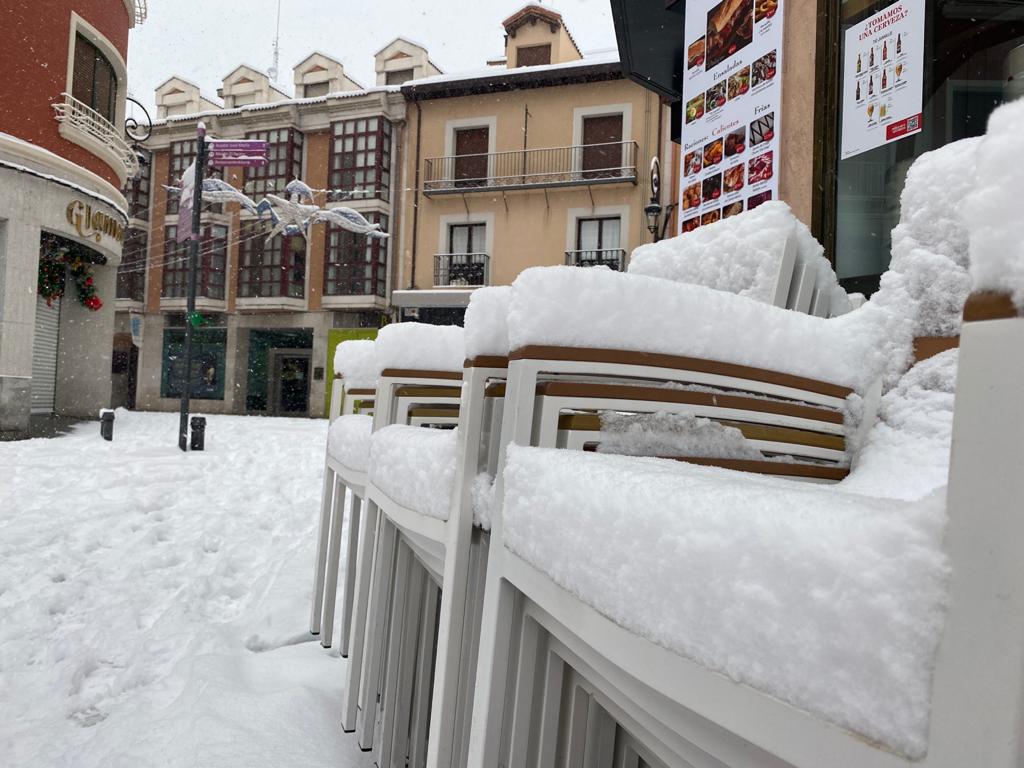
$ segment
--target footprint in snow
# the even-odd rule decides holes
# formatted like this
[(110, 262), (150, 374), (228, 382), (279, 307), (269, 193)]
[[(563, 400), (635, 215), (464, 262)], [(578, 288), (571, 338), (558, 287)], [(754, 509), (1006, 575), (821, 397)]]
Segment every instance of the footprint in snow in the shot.
[(248, 650), (255, 653), (262, 653), (268, 651), (275, 650), (283, 647), (292, 646), (314, 641), (318, 638), (306, 632), (304, 632), (290, 637), (273, 639), (267, 638), (263, 638), (258, 635), (251, 635), (245, 641), (245, 645)]

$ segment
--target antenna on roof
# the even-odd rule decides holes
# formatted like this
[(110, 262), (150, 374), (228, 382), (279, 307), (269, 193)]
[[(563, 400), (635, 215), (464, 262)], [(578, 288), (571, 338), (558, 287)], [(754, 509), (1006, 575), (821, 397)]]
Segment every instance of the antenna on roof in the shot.
[(279, 71), (279, 58), (280, 54), (279, 50), (280, 34), (281, 0), (278, 0), (277, 13), (277, 22), (273, 50), (273, 61), (268, 73), (271, 81), (277, 82)]

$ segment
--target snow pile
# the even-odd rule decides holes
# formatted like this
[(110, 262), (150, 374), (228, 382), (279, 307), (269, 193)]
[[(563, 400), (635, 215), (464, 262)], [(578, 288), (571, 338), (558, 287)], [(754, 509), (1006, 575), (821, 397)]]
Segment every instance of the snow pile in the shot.
[(494, 502), (494, 483), (490, 473), (482, 472), (475, 477), (471, 486), (471, 496), (474, 524), (486, 531), (491, 530), (492, 513)]
[(113, 443), (101, 441), (94, 421), (57, 438), (0, 444), (2, 532), (0, 547), (0, 765), (117, 768), (121, 766), (203, 766), (207, 768), (275, 768), (292, 765), (368, 768), (374, 763), (337, 724), (347, 660), (324, 650), (307, 632), (327, 426), (326, 420), (208, 416), (205, 451), (183, 454), (176, 448), (177, 413), (139, 413), (117, 410)]
[(901, 219), (892, 234), (892, 255), (889, 270), (883, 275), (880, 290), (871, 301), (910, 319), (912, 336), (951, 336), (959, 334), (963, 305), (971, 289), (971, 279), (968, 273), (968, 232), (962, 217), (964, 199), (975, 185), (975, 165), (979, 139), (966, 139), (925, 154), (918, 158), (909, 169), (901, 199)]
[(876, 496), (911, 500), (920, 498), (946, 484), (948, 478), (957, 368), (959, 351), (954, 348), (919, 363), (903, 376), (895, 387), (882, 398), (876, 422), (870, 430), (849, 476), (836, 487), (840, 490)]
[(632, 456), (680, 456), (764, 460), (764, 455), (750, 444), (738, 428), (723, 425), (709, 419), (689, 415), (660, 412), (648, 414), (630, 414), (606, 411), (600, 415), (601, 426), (599, 452)]
[(1024, 152), (1024, 100), (1018, 99), (999, 108), (990, 116), (988, 130), (977, 153), (977, 190), (968, 198), (965, 210), (970, 239), (971, 271), (976, 289), (1009, 292), (1020, 312), (1024, 312), (1024, 217), (1020, 211), (1024, 196), (1024, 181), (1020, 165)]
[(373, 416), (353, 414), (338, 417), (329, 427), (327, 448), (329, 455), (345, 466), (357, 471), (366, 472), (369, 454)]
[(380, 331), (376, 340), (376, 352), (378, 364), (382, 370), (391, 368), (435, 371), (462, 372), (465, 352), (465, 335), (463, 329), (457, 326), (440, 326), (420, 323), (404, 322), (385, 326)]
[(912, 757), (922, 756), (927, 739), (930, 675), (944, 618), (946, 563), (940, 547), (945, 520), (941, 492), (916, 503), (876, 499), (813, 486), (660, 460), (513, 446), (509, 448), (502, 513), (506, 546), (567, 590), (625, 628), (679, 654)]
[(372, 389), (376, 388), (381, 369), (377, 361), (375, 351), (375, 343), (370, 340), (347, 340), (337, 346), (334, 359), (334, 372), (343, 378), (346, 387), (352, 389)]
[(864, 389), (887, 364), (889, 352), (882, 344), (887, 329), (883, 312), (862, 310), (829, 320), (794, 312), (722, 291), (635, 274), (625, 274), (609, 270), (544, 267), (527, 269), (515, 280), (509, 319), (511, 348), (515, 349), (529, 344), (614, 349), (680, 355), (765, 368)]
[[(828, 291), (838, 288), (836, 277), (819, 244), (805, 225), (793, 215), (788, 205), (780, 201), (771, 201), (749, 211), (657, 243), (642, 245), (633, 251), (628, 272), (704, 286), (771, 303), (780, 280), (780, 269), (786, 253), (795, 252), (797, 265), (811, 264), (814, 270), (818, 289)], [(840, 288), (834, 295), (837, 313), (850, 310), (844, 293)]]
[(390, 425), (374, 432), (370, 440), (370, 461), (369, 478), (372, 483), (400, 505), (425, 515), (443, 520), (448, 519), (456, 468), (457, 430), (445, 430), (403, 425)]
[(508, 286), (481, 287), (471, 294), (465, 317), (466, 358), (471, 359), (480, 356), (507, 356), (509, 352), (508, 312), (513, 290)]

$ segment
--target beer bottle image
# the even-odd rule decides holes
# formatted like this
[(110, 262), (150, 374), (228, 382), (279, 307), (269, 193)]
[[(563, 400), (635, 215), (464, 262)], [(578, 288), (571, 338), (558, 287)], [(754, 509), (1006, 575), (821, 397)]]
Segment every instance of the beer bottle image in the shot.
[(898, 34), (897, 38), (896, 47), (896, 53), (900, 55), (902, 48), (901, 34)]
[(859, 80), (857, 81), (856, 90), (856, 100), (861, 100), (861, 84)]
[(883, 41), (883, 46), (882, 57), (883, 61), (887, 60), (888, 56), (887, 41)]
[(869, 76), (869, 80), (868, 93), (869, 95), (873, 95), (873, 76)]
[(881, 86), (883, 89), (887, 87), (887, 70), (883, 70), (883, 72)]
[(875, 64), (875, 58), (873, 45), (870, 52), (869, 63), (869, 67), (873, 67)]
[(861, 55), (862, 54), (858, 53), (856, 67), (856, 71), (858, 75), (862, 70), (862, 60)]

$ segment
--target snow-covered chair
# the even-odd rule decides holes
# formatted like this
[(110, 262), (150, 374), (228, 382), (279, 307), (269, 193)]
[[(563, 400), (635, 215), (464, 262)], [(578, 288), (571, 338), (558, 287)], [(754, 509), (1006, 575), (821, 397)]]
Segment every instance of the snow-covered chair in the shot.
[[(357, 529), (365, 483), (365, 455), (372, 423), (372, 406), (380, 371), (375, 352), (375, 342), (367, 340), (349, 340), (338, 345), (335, 352), (334, 367), (336, 374), (333, 386), (314, 574), (313, 596), (309, 632), (319, 636), (322, 646), (330, 648), (332, 641), (343, 521), (346, 513), (346, 504), (351, 497), (350, 527), (353, 531)], [(354, 550), (356, 540), (354, 535), (350, 537), (342, 615), (342, 654), (347, 656), (347, 638), (352, 606), (352, 585), (355, 565)], [(369, 413), (358, 413), (365, 408)]]
[[(1019, 386), (1024, 368), (1024, 223), (1012, 208), (1024, 190), (1006, 158), (1024, 154), (1023, 103), (996, 112), (978, 158), (977, 192), (966, 200), (974, 286), (998, 292), (972, 296), (963, 308), (962, 346), (907, 369), (927, 308), (942, 305), (941, 282), (927, 279), (936, 252), (921, 248), (896, 259), (877, 296), (851, 316), (813, 324), (747, 309), (733, 322), (716, 308), (703, 324), (736, 337), (718, 343), (717, 354), (739, 354), (800, 376), (804, 364), (840, 374), (860, 394), (878, 376), (886, 384), (882, 418), (865, 436), (864, 461), (843, 487), (812, 487), (751, 475), (640, 458), (531, 447), (537, 372), (511, 359), (505, 411), (513, 442), (496, 480), (469, 766), (582, 764), (621, 765), (619, 730), (643, 746), (645, 764), (857, 768), (1016, 766), (1023, 760), (1024, 560), (1018, 555), (1024, 519), (1017, 511), (1024, 487)], [(647, 285), (640, 303), (619, 280), (613, 294), (651, 322), (628, 339), (587, 311), (573, 329), (544, 342), (579, 346), (601, 334), (649, 352), (669, 331)], [(516, 306), (526, 273), (514, 296), (510, 332), (515, 350), (518, 321), (535, 321), (546, 335), (557, 327), (556, 298), (569, 281), (544, 280), (545, 299)], [(596, 282), (590, 295), (575, 293), (578, 305), (601, 304)], [(701, 323), (683, 323), (698, 351)], [(904, 196), (903, 217), (911, 229), (916, 212)], [(942, 438), (942, 421), (950, 423), (951, 440)], [(917, 429), (930, 434), (916, 441), (906, 437)]]
[(717, 289), (784, 308), (821, 317), (839, 316), (853, 309), (848, 297), (839, 285), (822, 247), (783, 201), (770, 201), (752, 210), (660, 242), (639, 246), (632, 254), (627, 272)]
[[(376, 391), (372, 429), (361, 448), (363, 461), (368, 473), (372, 468), (371, 434), (393, 425), (408, 425), (410, 417), (423, 402), (451, 406), (452, 388), (461, 386), (465, 349), (464, 332), (460, 327), (438, 326), (415, 323), (402, 323), (387, 326), (380, 331), (376, 343), (376, 353), (381, 372)], [(347, 684), (342, 713), (342, 726), (347, 731), (356, 731), (358, 698), (363, 684), (364, 654), (371, 575), (382, 567), (374, 553), (383, 529), (376, 504), (367, 503), (359, 526), (355, 575), (351, 582), (354, 591), (352, 616), (348, 633), (348, 657)], [(419, 427), (409, 427), (425, 437), (445, 437), (455, 434), (450, 430), (437, 430)], [(369, 476), (364, 474), (364, 499)], [(356, 535), (353, 527), (350, 537)]]
[(374, 396), (380, 371), (376, 366), (373, 340), (347, 340), (338, 345), (335, 351), (334, 365), (335, 377), (332, 383), (331, 401), (329, 419), (332, 423), (338, 416), (359, 413), (372, 414)]
[(380, 517), (367, 611), (357, 724), (360, 746), (375, 749), (378, 765), (424, 766), (428, 744), (431, 751), (430, 764), (459, 764), (452, 756), (464, 754), (474, 660), (475, 639), (474, 594), (482, 583), (486, 549), (474, 516), (476, 489), (493, 475), (497, 464), (495, 431), (500, 418), (501, 399), (493, 386), (505, 380), (508, 345), (506, 324), (510, 287), (474, 291), (466, 315), (466, 351), (457, 431), (422, 430), (400, 425), (385, 427), (372, 435), (367, 507)]

